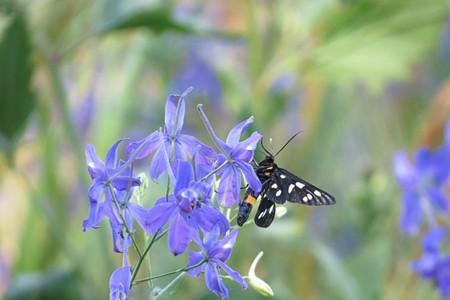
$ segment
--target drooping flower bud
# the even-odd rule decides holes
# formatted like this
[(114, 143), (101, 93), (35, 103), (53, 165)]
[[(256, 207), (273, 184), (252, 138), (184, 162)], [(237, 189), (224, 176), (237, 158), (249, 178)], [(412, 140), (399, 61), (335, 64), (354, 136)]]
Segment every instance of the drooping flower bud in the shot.
[(257, 265), (259, 261), (262, 257), (263, 256), (263, 252), (261, 251), (255, 258), (252, 263), (249, 270), (248, 275), (248, 281), (251, 287), (264, 296), (274, 296), (274, 293), (270, 285), (256, 275), (255, 270)]

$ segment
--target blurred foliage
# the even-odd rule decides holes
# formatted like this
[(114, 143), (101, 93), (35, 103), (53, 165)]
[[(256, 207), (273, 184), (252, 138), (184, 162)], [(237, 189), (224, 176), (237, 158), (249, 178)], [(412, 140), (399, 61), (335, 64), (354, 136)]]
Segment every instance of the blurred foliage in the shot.
[[(106, 224), (96, 231), (81, 233), (81, 221), (87, 214), (86, 181), (83, 152), (85, 143), (95, 143), (101, 157), (115, 139), (122, 137), (140, 138), (161, 126), (165, 96), (177, 87), (180, 71), (190, 75), (190, 81), (202, 87), (189, 100), (187, 130), (206, 136), (193, 107), (202, 101), (221, 136), (236, 122), (249, 115), (255, 115), (257, 129), (278, 148), (293, 133), (302, 128), (303, 134), (280, 155), (279, 164), (335, 194), (339, 204), (331, 208), (288, 207), (290, 212), (266, 231), (248, 225), (242, 229), (230, 264), (244, 274), (260, 250), (266, 252), (257, 269), (258, 275), (270, 284), (275, 293), (274, 299), (438, 299), (437, 291), (411, 273), (409, 262), (419, 256), (418, 241), (405, 239), (396, 228), (401, 198), (391, 171), (391, 155), (400, 148), (412, 150), (419, 144), (435, 145), (442, 138), (441, 131), (450, 113), (449, 93), (450, 41), (449, 5), (447, 1), (402, 0), (398, 1), (362, 0), (203, 1), (18, 0), (0, 3), (0, 211), (4, 212), (0, 222), (0, 291), (8, 299), (105, 299), (108, 294), (108, 277), (120, 260), (112, 253), (109, 229)], [(167, 299), (216, 299), (205, 289), (202, 281), (185, 278)], [(154, 274), (172, 270), (185, 263), (185, 257), (170, 257), (164, 242), (156, 247), (151, 261)], [(220, 80), (220, 89), (202, 85), (204, 78), (191, 70), (197, 64)], [(253, 290), (243, 291), (230, 282), (231, 299), (265, 299)], [(146, 207), (164, 192), (163, 185), (152, 183)], [(149, 288), (143, 285), (133, 292), (136, 299), (144, 298)], [(165, 278), (154, 285), (165, 286)]]
[(1, 101), (2, 105), (0, 112), (0, 147), (7, 151), (12, 151), (13, 145), (18, 136), (23, 130), (28, 117), (32, 111), (34, 106), (34, 100), (31, 88), (32, 67), (31, 64), (31, 49), (27, 25), (23, 15), (19, 12), (13, 12), (7, 26), (4, 30), (0, 45), (0, 63), (2, 75), (0, 78)]

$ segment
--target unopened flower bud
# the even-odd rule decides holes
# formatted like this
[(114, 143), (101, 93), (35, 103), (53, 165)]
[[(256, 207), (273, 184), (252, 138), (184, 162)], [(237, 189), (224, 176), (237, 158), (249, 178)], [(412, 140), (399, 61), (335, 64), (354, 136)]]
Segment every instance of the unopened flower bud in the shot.
[(255, 270), (257, 265), (263, 254), (262, 250), (255, 258), (250, 267), (248, 274), (248, 280), (251, 287), (264, 296), (274, 296), (274, 293), (270, 285), (260, 278), (256, 276)]

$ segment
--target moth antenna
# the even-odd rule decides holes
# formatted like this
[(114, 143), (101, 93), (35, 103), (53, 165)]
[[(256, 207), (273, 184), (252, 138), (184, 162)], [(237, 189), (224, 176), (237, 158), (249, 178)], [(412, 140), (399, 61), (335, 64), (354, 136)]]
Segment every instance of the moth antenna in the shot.
[(261, 139), (261, 146), (265, 153), (267, 155), (271, 157), (273, 157), (273, 156), (270, 151), (268, 151), (264, 145), (263, 140), (263, 136)]
[(275, 157), (290, 143), (295, 137), (301, 133), (302, 133), (302, 131), (298, 131), (298, 132), (293, 135), (293, 136), (289, 138), (287, 142), (277, 151), (273, 157)]
[(271, 138), (269, 138), (269, 145), (271, 149), (270, 148), (271, 152), (276, 152), (274, 150), (273, 143), (273, 139)]

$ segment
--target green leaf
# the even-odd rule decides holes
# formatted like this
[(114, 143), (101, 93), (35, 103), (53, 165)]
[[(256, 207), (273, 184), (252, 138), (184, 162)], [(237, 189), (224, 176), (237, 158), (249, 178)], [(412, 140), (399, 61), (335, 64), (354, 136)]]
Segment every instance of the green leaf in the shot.
[(332, 15), (321, 25), (322, 33), (318, 46), (311, 55), (310, 62), (311, 71), (336, 82), (362, 81), (366, 80), (371, 84), (379, 84), (389, 80), (402, 79), (408, 76), (410, 66), (419, 60), (422, 55), (433, 48), (437, 43), (439, 34), (442, 26), (449, 14), (448, 6), (444, 0), (432, 1), (426, 5), (416, 0), (386, 1), (363, 0), (351, 5), (344, 6)]
[(15, 277), (10, 284), (6, 292), (5, 297), (6, 300), (26, 299), (62, 299), (73, 300), (82, 298), (81, 284), (79, 276), (74, 270), (68, 269), (55, 269), (47, 272), (31, 273), (22, 273)]
[[(366, 299), (379, 299), (383, 298), (383, 287), (384, 281), (387, 277), (391, 266), (393, 265), (391, 251), (392, 251), (391, 242), (382, 236), (372, 236), (370, 241), (363, 245), (361, 250), (354, 254), (349, 265), (351, 272), (356, 275), (358, 285), (364, 293)], [(370, 269), (370, 273), (366, 271)]]
[(311, 252), (316, 258), (318, 262), (328, 279), (327, 283), (338, 295), (337, 299), (341, 299), (354, 300), (363, 299), (360, 289), (359, 289), (355, 278), (354, 278), (340, 258), (336, 255), (332, 249), (318, 241), (314, 241)]
[(5, 148), (9, 151), (11, 151), (24, 128), (27, 120), (35, 105), (34, 97), (31, 88), (32, 66), (31, 57), (31, 47), (29, 35), (25, 21), (21, 14), (17, 13), (10, 18), (10, 22), (3, 33), (0, 43), (0, 68), (1, 72), (0, 79), (0, 101), (1, 105), (0, 114), (0, 148)]
[(104, 17), (108, 19), (99, 24), (99, 32), (103, 33), (112, 31), (142, 28), (146, 28), (156, 33), (161, 33), (165, 31), (173, 31), (183, 33), (191, 33), (195, 30), (189, 25), (177, 20), (173, 17), (170, 9), (165, 6), (157, 6), (155, 7), (149, 7), (142, 9), (135, 9), (132, 11), (127, 13), (123, 13), (119, 11), (114, 11)]

